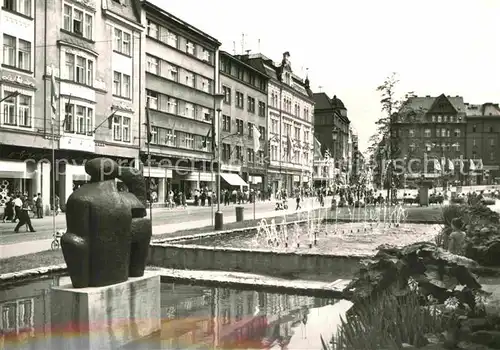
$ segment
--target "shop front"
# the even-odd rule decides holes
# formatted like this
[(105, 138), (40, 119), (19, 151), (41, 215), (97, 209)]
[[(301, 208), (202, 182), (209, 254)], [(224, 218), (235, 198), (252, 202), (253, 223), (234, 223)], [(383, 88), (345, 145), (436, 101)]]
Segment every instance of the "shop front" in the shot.
[(216, 172), (208, 172), (204, 170), (200, 169), (194, 169), (186, 173), (184, 172), (175, 172), (172, 182), (172, 186), (174, 190), (182, 191), (186, 194), (186, 198), (190, 199), (194, 198), (194, 192), (197, 190), (207, 190), (214, 191), (216, 186)]
[(153, 203), (153, 206), (157, 206), (160, 207), (164, 206), (168, 198), (168, 194), (172, 189), (171, 181), (172, 177), (172, 171), (173, 170), (159, 167), (144, 167), (143, 172), (146, 182), (149, 187), (151, 199)]

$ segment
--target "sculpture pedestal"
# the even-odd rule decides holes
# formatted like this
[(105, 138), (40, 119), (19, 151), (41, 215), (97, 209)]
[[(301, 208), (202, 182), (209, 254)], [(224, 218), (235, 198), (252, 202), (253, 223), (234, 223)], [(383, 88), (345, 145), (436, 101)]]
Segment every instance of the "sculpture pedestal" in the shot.
[(156, 274), (145, 272), (144, 277), (132, 278), (125, 282), (105, 287), (96, 287), (76, 289), (71, 285), (52, 287), (51, 294), (52, 349), (115, 349), (161, 330), (160, 288), (160, 276)]

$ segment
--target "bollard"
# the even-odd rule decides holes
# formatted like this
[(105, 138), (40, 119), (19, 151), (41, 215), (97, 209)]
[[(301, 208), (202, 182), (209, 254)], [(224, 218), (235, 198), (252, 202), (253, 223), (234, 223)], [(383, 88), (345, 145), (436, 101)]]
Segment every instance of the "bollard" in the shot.
[(242, 222), (244, 219), (244, 207), (238, 206), (236, 208), (235, 206), (236, 218), (236, 222)]

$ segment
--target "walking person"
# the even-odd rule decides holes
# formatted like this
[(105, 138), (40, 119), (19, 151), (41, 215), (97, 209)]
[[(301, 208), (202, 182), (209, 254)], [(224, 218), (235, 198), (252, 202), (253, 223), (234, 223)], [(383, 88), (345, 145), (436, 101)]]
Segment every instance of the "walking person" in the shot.
[(40, 193), (38, 193), (36, 199), (35, 203), (37, 216), (39, 219), (43, 218), (43, 207), (42, 198)]
[(12, 222), (16, 222), (16, 220), (20, 219), (21, 213), (21, 209), (23, 205), (23, 202), (20, 195), (18, 193), (15, 198), (13, 202), (14, 206), (14, 217), (12, 221)]
[(27, 201), (26, 199), (23, 204), (21, 209), (19, 211), (19, 221), (14, 230), (15, 233), (18, 233), (21, 226), (26, 225), (30, 232), (36, 232), (33, 227), (31, 221), (29, 214), (30, 209), (31, 210), (28, 199)]
[(296, 210), (297, 212), (300, 208), (301, 209), (300, 201), (301, 202), (300, 192), (297, 192), (296, 199)]

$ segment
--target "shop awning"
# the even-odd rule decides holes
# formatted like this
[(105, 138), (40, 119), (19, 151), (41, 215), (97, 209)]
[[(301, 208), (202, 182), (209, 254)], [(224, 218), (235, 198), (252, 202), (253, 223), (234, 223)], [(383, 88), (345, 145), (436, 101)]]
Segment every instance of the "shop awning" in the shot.
[(221, 173), (221, 176), (229, 185), (234, 186), (248, 186), (248, 185), (238, 174), (230, 173)]

